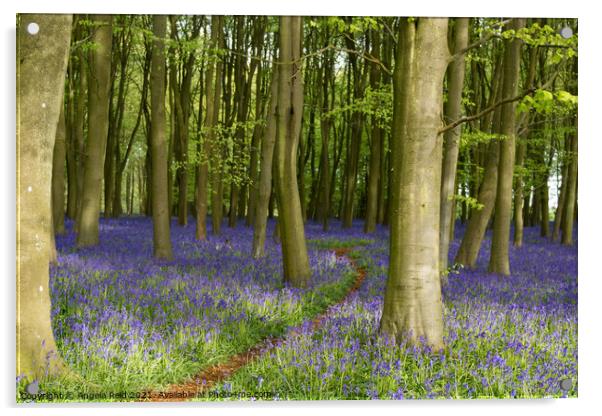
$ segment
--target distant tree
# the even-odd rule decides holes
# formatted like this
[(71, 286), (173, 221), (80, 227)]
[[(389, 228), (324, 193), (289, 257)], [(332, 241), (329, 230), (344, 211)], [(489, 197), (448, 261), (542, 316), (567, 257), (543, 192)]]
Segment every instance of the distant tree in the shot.
[[(452, 224), (455, 219), (455, 203), (454, 198), (456, 191), (456, 177), (460, 137), (462, 125), (448, 131), (444, 135), (444, 155), (442, 169), (440, 205), (440, 267), (443, 283), (447, 282), (446, 272), (448, 265), (449, 244), (451, 238)], [(444, 107), (444, 116), (446, 123), (452, 122), (460, 118), (462, 105), (462, 94), (464, 85), (465, 69), (465, 58), (462, 54), (452, 62), (448, 69), (448, 97)], [(468, 46), (469, 18), (459, 18), (454, 21), (453, 36), (453, 46), (452, 53), (459, 53)]]
[[(513, 177), (515, 157), (516, 129), (516, 102), (510, 102), (502, 105), (501, 122), (501, 133), (505, 137), (500, 143), (500, 152), (498, 170), (498, 180), (495, 207), (495, 211), (489, 271), (497, 274), (510, 275), (509, 252), (510, 227), (512, 212), (512, 199)], [(502, 99), (510, 99), (517, 95), (521, 57), (520, 53), (522, 42), (518, 37), (508, 41), (504, 53), (504, 64), (502, 95)], [(508, 30), (518, 31), (525, 26), (525, 19), (514, 18), (508, 26)]]
[(152, 190), (151, 197), (152, 201), (154, 256), (158, 258), (169, 259), (173, 258), (170, 234), (170, 220), (167, 193), (167, 144), (165, 132), (165, 43), (167, 20), (166, 15), (154, 15), (153, 20), (153, 48), (151, 64), (150, 84), (151, 96), (151, 124)]
[(77, 243), (78, 247), (92, 246), (98, 244), (99, 220), (103, 171), (107, 140), (109, 117), (110, 79), (112, 39), (112, 15), (95, 15), (90, 18), (94, 26), (92, 38), (95, 47), (91, 49), (89, 57), (90, 69), (88, 80), (88, 136), (84, 166), (84, 178), (81, 198), (82, 204), (78, 219), (78, 228)]

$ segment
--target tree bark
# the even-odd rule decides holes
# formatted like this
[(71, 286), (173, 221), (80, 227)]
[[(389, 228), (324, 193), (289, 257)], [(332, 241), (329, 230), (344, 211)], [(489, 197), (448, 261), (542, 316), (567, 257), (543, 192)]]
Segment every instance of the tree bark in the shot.
[[(221, 142), (219, 141), (213, 146), (212, 153), (212, 159), (213, 165), (211, 166), (210, 177), (212, 187), (211, 198), (212, 235), (219, 235), (221, 232), (221, 227), (223, 215), (223, 183), (222, 179), (223, 171), (223, 150)], [(220, 88), (225, 92), (221, 102), (225, 101), (229, 103), (228, 92), (228, 88), (224, 88), (225, 79), (227, 76), (227, 71), (224, 70), (224, 63), (219, 59), (216, 65), (216, 81), (219, 85), (216, 90), (216, 95), (223, 95), (217, 93), (217, 89)], [(224, 18), (220, 16), (220, 28), (218, 34), (218, 44), (220, 49), (225, 49), (225, 43), (223, 26)], [(229, 112), (226, 110), (224, 114), (226, 118), (226, 125), (228, 122)], [(216, 110), (219, 111), (219, 106)]]
[(53, 156), (52, 183), (52, 209), (53, 211), (54, 233), (59, 234), (65, 234), (64, 220), (65, 214), (65, 185), (66, 139), (66, 133), (64, 109), (63, 105), (61, 104), (58, 124), (56, 128), (56, 137), (54, 145)]
[(84, 177), (82, 195), (82, 205), (79, 220), (79, 228), (77, 238), (77, 247), (84, 247), (98, 245), (99, 220), (104, 160), (106, 151), (109, 117), (110, 79), (112, 39), (112, 15), (94, 15), (91, 20), (97, 25), (91, 38), (97, 47), (90, 52), (90, 69), (88, 87), (88, 126), (88, 142), (86, 148), (86, 156), (84, 166)]
[[(459, 144), (462, 126), (460, 125), (444, 133), (444, 156), (442, 168), (440, 204), (440, 236), (439, 259), (442, 283), (447, 285), (447, 274), (449, 247), (452, 224), (455, 220), (455, 203), (454, 199), (456, 192), (456, 176), (459, 148)], [(448, 69), (448, 98), (444, 108), (444, 121), (448, 123), (461, 118), (462, 94), (464, 84), (465, 66), (465, 55), (451, 63)], [(469, 18), (457, 18), (455, 22), (452, 53), (454, 54), (465, 49), (468, 44), (468, 34)]]
[[(17, 38), (17, 117), (17, 258), (16, 371), (18, 376), (23, 376), (32, 381), (48, 375), (54, 375), (65, 370), (64, 364), (59, 355), (53, 334), (51, 322), (51, 304), (49, 282), (49, 264), (52, 232), (51, 185), (53, 150), (64, 89), (65, 75), (69, 53), (72, 15), (24, 14), (18, 15)], [(38, 32), (27, 30), (34, 23), (38, 24)]]
[[(494, 207), (497, 190), (497, 180), (499, 156), (499, 149), (500, 145), (499, 140), (495, 139), (488, 144), (487, 153), (483, 178), (478, 189), (477, 202), (483, 206), (480, 210), (474, 209), (470, 209), (470, 218), (460, 246), (454, 262), (469, 268), (474, 268), (486, 230), (488, 224)], [(502, 62), (499, 60), (494, 73), (493, 83), (489, 101), (491, 103), (495, 102), (500, 94), (502, 83), (500, 82), (502, 69)], [(491, 116), (482, 121), (481, 127), (484, 131), (499, 132), (499, 121), (501, 114), (501, 108), (498, 108)], [(476, 191), (471, 191), (471, 195), (476, 194)], [(473, 182), (473, 186), (476, 186), (476, 182)], [(475, 179), (475, 174), (471, 176)]]
[[(498, 182), (496, 196), (494, 221), (489, 272), (505, 275), (510, 275), (509, 254), (510, 227), (512, 211), (512, 190), (515, 154), (516, 128), (516, 101), (502, 105), (501, 124), (501, 133), (505, 136), (500, 145), (500, 154), (498, 170)], [(503, 99), (514, 97), (517, 93), (520, 67), (520, 53), (522, 42), (519, 38), (515, 38), (507, 43), (504, 54)], [(525, 26), (525, 19), (516, 18), (511, 21), (509, 28), (517, 31)]]
[(433, 349), (438, 350), (443, 347), (443, 315), (439, 271), (439, 247), (440, 191), (442, 139), (438, 132), (441, 125), (442, 94), (443, 82), (449, 56), (447, 45), (448, 20), (444, 18), (420, 18), (416, 21), (403, 18), (399, 29), (397, 57), (395, 67), (394, 107), (392, 139), (395, 143), (392, 148), (392, 193), (390, 237), (390, 262), (380, 329), (384, 333), (400, 341), (405, 338), (416, 344), (422, 339)]
[(267, 219), (272, 192), (272, 182), (273, 158), (277, 132), (278, 115), (277, 112), (279, 80), (278, 79), (279, 66), (275, 59), (272, 68), (272, 77), (270, 87), (270, 101), (267, 116), (267, 124), (261, 146), (261, 166), (258, 189), (258, 197), (256, 205), (256, 216), (253, 222), (254, 228), (252, 255), (255, 259), (265, 256), (265, 246)]
[(308, 284), (311, 274), (308, 258), (297, 178), (297, 154), (303, 109), (303, 83), (301, 66), (302, 21), (301, 17), (282, 16), (280, 22), (279, 45), (280, 43), (279, 60), (280, 65), (278, 81), (277, 132), (275, 153), (276, 161), (276, 189), (278, 201), (278, 220), (280, 228), (283, 259), (284, 281), (295, 287), (304, 287)]
[[(369, 168), (367, 190), (367, 197), (366, 218), (364, 228), (364, 233), (372, 233), (376, 230), (378, 202), (378, 196), (381, 167), (382, 128), (378, 125), (379, 122), (377, 117), (372, 117), (372, 128), (370, 152)], [(371, 48), (372, 48), (371, 54), (373, 58), (380, 61), (380, 35), (378, 30), (372, 30)], [(370, 85), (373, 90), (378, 89), (380, 82), (380, 66), (372, 62), (370, 70)]]
[[(565, 204), (568, 181), (568, 171), (570, 163), (570, 159), (566, 156), (563, 159), (561, 174), (562, 179), (560, 193), (558, 199), (558, 203), (557, 208), (555, 214), (554, 224), (552, 236), (552, 241), (557, 242), (559, 241), (562, 219), (564, 215), (564, 208)], [(569, 155), (570, 147), (570, 138), (565, 136), (565, 155)]]
[(566, 195), (564, 212), (562, 220), (562, 237), (561, 241), (563, 245), (567, 245), (569, 246), (573, 244), (573, 235), (574, 213), (575, 209), (577, 192), (576, 193), (577, 185), (578, 155), (578, 133), (577, 135), (578, 120), (576, 115), (575, 120), (575, 133), (571, 136), (570, 159), (568, 174), (567, 190)]
[[(359, 167), (359, 160), (364, 119), (363, 114), (359, 111), (353, 111), (349, 117), (350, 129), (350, 140), (347, 157), (345, 163), (345, 168), (342, 207), (342, 228), (350, 228), (353, 222), (354, 214), (355, 192)], [(354, 37), (350, 34), (345, 38), (349, 54), (350, 70), (353, 76), (353, 101), (361, 100), (365, 86), (365, 77), (360, 68), (355, 50), (356, 49)]]
[(153, 47), (150, 79), (151, 97), (151, 129), (152, 191), (151, 195), (152, 201), (153, 229), (153, 253), (156, 258), (171, 260), (173, 257), (170, 236), (170, 219), (167, 195), (167, 141), (165, 132), (165, 42), (167, 19), (166, 15), (153, 15)]
[[(217, 54), (209, 58), (213, 61), (209, 61), (206, 76), (206, 98), (205, 133), (203, 141), (203, 152), (198, 168), (197, 195), (197, 215), (196, 236), (197, 240), (203, 240), (207, 239), (206, 220), (208, 209), (208, 193), (209, 167), (210, 161), (214, 156), (213, 144), (216, 138), (215, 130), (218, 120), (221, 97), (221, 75), (217, 69), (219, 59)], [(219, 34), (221, 31), (221, 16), (211, 16), (211, 48), (216, 49), (219, 45)]]

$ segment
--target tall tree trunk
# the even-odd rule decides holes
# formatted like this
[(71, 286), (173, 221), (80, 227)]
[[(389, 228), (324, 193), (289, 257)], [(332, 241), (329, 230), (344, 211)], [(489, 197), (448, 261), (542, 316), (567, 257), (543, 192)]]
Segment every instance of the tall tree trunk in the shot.
[(565, 204), (568, 181), (568, 173), (569, 169), (570, 161), (566, 155), (568, 155), (570, 150), (570, 139), (565, 136), (565, 156), (563, 159), (561, 173), (562, 180), (561, 184), (560, 193), (558, 198), (557, 207), (555, 214), (554, 224), (552, 236), (552, 241), (558, 242), (560, 235), (562, 220), (564, 213), (564, 208)]
[(282, 246), (284, 281), (295, 287), (305, 287), (310, 279), (311, 271), (309, 265), (297, 178), (297, 154), (303, 109), (303, 83), (301, 66), (302, 21), (301, 17), (282, 16), (280, 22), (279, 45), (280, 43), (279, 60), (280, 67), (278, 81), (277, 132), (275, 153), (276, 159), (276, 189), (278, 201), (278, 220), (280, 227)]
[(54, 233), (59, 234), (65, 234), (64, 220), (65, 214), (65, 173), (66, 151), (65, 145), (66, 141), (66, 134), (64, 108), (61, 103), (58, 124), (56, 128), (56, 137), (54, 145), (53, 156), (52, 183), (52, 205), (54, 228)]
[(265, 246), (267, 218), (269, 211), (270, 200), (272, 202), (272, 184), (273, 158), (277, 132), (278, 114), (277, 115), (278, 93), (279, 82), (278, 79), (279, 66), (275, 58), (272, 67), (272, 77), (270, 87), (270, 100), (267, 115), (267, 124), (261, 146), (261, 166), (258, 189), (258, 197), (256, 205), (256, 216), (253, 223), (254, 227), (252, 254), (254, 258), (264, 257), (265, 253)]
[(562, 237), (561, 241), (563, 245), (573, 245), (573, 229), (575, 205), (577, 190), (578, 150), (578, 138), (577, 129), (578, 123), (576, 115), (575, 120), (575, 131), (571, 136), (570, 159), (568, 173), (568, 178), (566, 195), (564, 213), (562, 219)]
[[(206, 223), (206, 219), (208, 211), (208, 195), (209, 165), (211, 160), (215, 157), (214, 152), (214, 142), (216, 139), (215, 128), (218, 121), (221, 97), (221, 75), (217, 67), (222, 65), (217, 62), (219, 58), (216, 54), (210, 57), (211, 61), (208, 64), (206, 75), (206, 106), (205, 125), (206, 131), (203, 143), (203, 153), (198, 168), (197, 195), (197, 214), (196, 237), (199, 240), (205, 240), (207, 236)], [(222, 30), (220, 16), (211, 16), (211, 47), (215, 49), (219, 46), (219, 34)]]
[[(514, 246), (518, 247), (522, 246), (524, 222), (523, 219), (523, 206), (524, 198), (523, 191), (524, 187), (523, 180), (523, 174), (522, 170), (527, 149), (527, 145), (526, 141), (528, 136), (529, 130), (528, 125), (530, 117), (525, 113), (522, 117), (519, 126), (525, 123), (522, 135), (517, 142), (516, 161), (517, 168), (514, 193)], [(538, 48), (532, 46), (529, 53), (529, 68), (527, 78), (525, 85), (525, 89), (530, 89), (534, 81), (538, 59), (537, 60)]]
[[(259, 174), (258, 167), (260, 156), (260, 145), (261, 139), (264, 129), (263, 125), (259, 121), (264, 118), (265, 108), (265, 100), (264, 71), (262, 67), (262, 62), (258, 60), (257, 69), (257, 74), (255, 82), (255, 119), (256, 123), (254, 127), (251, 142), (249, 169), (248, 202), (248, 206), (245, 225), (252, 226), (256, 216), (255, 212), (257, 204)], [(255, 54), (258, 59), (263, 56), (263, 45), (265, 33), (265, 28), (268, 18), (260, 17), (258, 23), (261, 27), (260, 34), (256, 34), (254, 39), (255, 45)]]
[(153, 47), (150, 79), (151, 99), (151, 129), (152, 191), (151, 195), (152, 201), (153, 229), (153, 253), (156, 258), (169, 260), (173, 258), (170, 236), (170, 220), (167, 193), (167, 142), (165, 130), (165, 43), (167, 20), (166, 15), (153, 15)]
[[(375, 232), (377, 219), (378, 197), (378, 187), (380, 178), (381, 164), (382, 130), (378, 123), (378, 119), (375, 115), (372, 119), (372, 128), (368, 179), (367, 190), (367, 196), (366, 219), (364, 228), (364, 232), (369, 233)], [(378, 30), (371, 30), (371, 46), (372, 50), (371, 54), (374, 59), (380, 60), (380, 35)], [(370, 70), (370, 85), (373, 90), (378, 89), (380, 82), (380, 68), (378, 64), (372, 62)]]
[[(440, 223), (439, 238), (440, 242), (439, 251), (440, 258), (439, 260), (442, 283), (447, 285), (447, 274), (449, 247), (452, 224), (455, 220), (455, 211), (456, 177), (459, 149), (459, 144), (462, 126), (458, 126), (444, 133), (444, 156), (442, 168), (440, 204)], [(448, 98), (444, 108), (444, 119), (447, 124), (460, 118), (462, 105), (462, 93), (464, 85), (465, 65), (465, 56), (463, 55), (451, 63), (448, 70)], [(468, 46), (468, 34), (469, 18), (457, 18), (455, 21), (453, 37), (453, 54), (458, 53)]]
[(78, 247), (92, 246), (98, 244), (99, 220), (104, 160), (106, 151), (109, 117), (110, 79), (112, 39), (112, 15), (94, 15), (91, 20), (98, 25), (94, 30), (92, 39), (96, 46), (90, 53), (90, 69), (88, 87), (88, 104), (89, 108), (88, 125), (88, 142), (86, 148), (86, 157), (84, 167), (84, 177), (82, 193), (82, 205), (79, 220), (79, 228), (77, 238)]
[[(514, 192), (514, 234), (513, 243), (515, 247), (521, 247), (523, 240), (523, 230), (524, 226), (523, 215), (523, 203), (524, 199), (523, 192), (523, 179), (521, 171), (519, 170), (516, 180)], [(521, 169), (524, 163), (526, 148), (526, 143), (522, 142), (517, 142), (516, 162), (516, 166)]]
[[(509, 254), (510, 227), (512, 211), (512, 190), (515, 154), (516, 128), (516, 101), (502, 105), (501, 126), (501, 133), (505, 136), (500, 145), (500, 152), (497, 190), (491, 252), (489, 267), (489, 272), (505, 275), (510, 275)], [(521, 59), (520, 54), (522, 40), (515, 38), (507, 43), (504, 54), (503, 99), (514, 97), (517, 93)], [(514, 18), (508, 28), (517, 31), (525, 26), (525, 19)]]
[[(353, 111), (350, 116), (350, 142), (345, 166), (344, 185), (342, 212), (342, 224), (343, 228), (348, 228), (352, 226), (354, 215), (355, 192), (359, 167), (359, 162), (363, 125), (363, 114), (359, 111)], [(353, 77), (353, 100), (356, 101), (362, 98), (365, 85), (365, 78), (361, 71), (355, 52), (355, 42), (352, 34), (346, 37), (347, 48), (350, 50), (349, 55), (350, 67)]]
[(51, 185), (53, 150), (64, 89), (65, 75), (69, 53), (72, 15), (24, 14), (18, 15), (17, 34), (17, 92), (16, 96), (17, 112), (17, 254), (16, 373), (31, 381), (64, 371), (64, 364), (59, 355), (53, 334), (51, 322), (51, 305), (49, 281), (49, 264), (52, 232)]
[[(218, 141), (217, 145), (212, 147), (212, 163), (210, 174), (210, 178), (212, 186), (211, 199), (212, 234), (218, 236), (221, 232), (221, 226), (223, 215), (223, 183), (222, 179), (223, 171), (223, 150), (221, 142)], [(228, 75), (225, 69), (231, 66), (224, 68), (223, 60), (218, 60), (216, 67), (216, 83), (219, 83), (219, 87), (216, 87), (216, 95), (220, 96), (223, 94), (217, 94), (217, 89), (220, 88), (224, 91), (224, 96), (221, 102), (229, 102), (229, 89), (224, 87), (225, 82)], [(224, 18), (220, 16), (220, 29), (218, 33), (218, 42), (219, 48), (223, 50), (226, 47), (223, 27), (224, 25)], [(226, 119), (226, 125), (228, 122), (229, 113), (227, 110), (223, 113)], [(215, 111), (219, 113), (219, 106)]]
[[(454, 262), (470, 268), (474, 268), (486, 230), (494, 208), (497, 189), (497, 181), (500, 140), (493, 140), (488, 145), (483, 178), (478, 189), (477, 201), (483, 207), (479, 209), (470, 209), (470, 218)], [(494, 73), (493, 84), (489, 100), (489, 105), (494, 104), (501, 93), (501, 85), (502, 61), (499, 60)], [(481, 127), (484, 131), (499, 132), (499, 123), (501, 112), (498, 108), (492, 116), (481, 121)], [(476, 194), (476, 191), (471, 191), (471, 195)], [(471, 185), (477, 186), (474, 180)]]
[[(330, 213), (330, 168), (329, 145), (330, 128), (332, 122), (328, 114), (330, 110), (329, 99), (329, 86), (333, 71), (334, 59), (331, 53), (326, 53), (323, 58), (322, 70), (319, 73), (321, 77), (318, 83), (322, 90), (320, 122), (321, 142), (321, 172), (319, 187), (319, 203), (317, 208), (318, 218), (321, 222), (324, 231), (328, 231), (329, 226), (328, 222)], [(325, 35), (326, 43), (330, 42), (328, 28)]]
[(437, 133), (441, 125), (442, 93), (443, 81), (449, 57), (447, 42), (448, 19), (444, 18), (419, 18), (417, 22), (403, 18), (399, 29), (397, 57), (395, 66), (394, 113), (392, 159), (393, 177), (389, 273), (386, 286), (380, 330), (399, 341), (407, 337), (415, 344), (422, 338), (435, 350), (443, 348), (443, 315), (439, 271), (439, 247), (440, 189), (442, 146), (442, 137)]

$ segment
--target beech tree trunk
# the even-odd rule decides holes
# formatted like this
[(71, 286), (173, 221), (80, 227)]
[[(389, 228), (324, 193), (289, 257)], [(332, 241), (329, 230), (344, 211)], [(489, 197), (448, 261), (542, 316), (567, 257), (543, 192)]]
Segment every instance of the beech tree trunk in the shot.
[[(462, 126), (460, 125), (455, 128), (446, 132), (444, 136), (444, 156), (442, 168), (440, 206), (440, 245), (439, 249), (440, 255), (440, 268), (443, 284), (447, 283), (448, 256), (452, 224), (455, 219), (455, 212), (456, 176), (460, 137)], [(444, 118), (446, 123), (450, 123), (460, 118), (462, 106), (462, 93), (464, 84), (465, 66), (465, 58), (463, 54), (451, 63), (448, 72), (448, 98), (444, 108)], [(453, 40), (453, 54), (457, 53), (468, 46), (468, 34), (469, 18), (457, 18), (455, 22)]]
[(277, 132), (275, 153), (276, 163), (276, 189), (278, 201), (278, 220), (280, 228), (284, 275), (284, 281), (295, 287), (305, 287), (310, 279), (311, 273), (307, 251), (297, 178), (297, 154), (303, 109), (303, 83), (301, 66), (302, 18), (298, 16), (292, 17), (283, 15), (280, 20), (279, 46), (279, 64), (277, 118)]
[[(64, 364), (59, 355), (53, 334), (51, 322), (51, 306), (49, 282), (49, 263), (52, 233), (51, 185), (53, 150), (64, 89), (65, 75), (69, 53), (72, 15), (32, 14), (17, 15), (17, 91), (16, 95), (17, 113), (17, 240), (16, 357), (16, 374), (31, 381), (64, 371)], [(34, 22), (39, 30), (35, 30)]]
[[(206, 76), (206, 98), (205, 133), (203, 141), (203, 146), (202, 157), (198, 167), (197, 196), (197, 214), (196, 237), (199, 241), (207, 239), (206, 220), (208, 209), (208, 192), (209, 170), (210, 160), (215, 157), (213, 147), (214, 142), (216, 138), (215, 130), (218, 120), (221, 97), (221, 75), (217, 69), (219, 56), (215, 55), (210, 57), (213, 61), (209, 61)], [(221, 16), (211, 16), (211, 48), (218, 48), (219, 34), (221, 31)]]
[(444, 18), (420, 18), (416, 21), (403, 17), (399, 29), (397, 59), (395, 65), (394, 108), (392, 138), (392, 179), (390, 242), (390, 264), (384, 299), (380, 330), (399, 341), (407, 337), (413, 343), (418, 343), (421, 338), (435, 350), (443, 348), (443, 309), (441, 295), (439, 264), (440, 183), (441, 177), (442, 138), (438, 133), (441, 123), (442, 95), (443, 81), (449, 58), (447, 43), (448, 20)]
[(64, 109), (61, 103), (58, 124), (56, 128), (56, 136), (53, 153), (52, 186), (52, 205), (54, 229), (54, 233), (59, 234), (65, 234), (64, 220), (65, 214), (65, 173), (66, 151), (66, 133)]
[(278, 81), (279, 66), (275, 59), (272, 68), (272, 77), (270, 87), (270, 101), (267, 116), (267, 124), (261, 146), (261, 163), (258, 190), (258, 197), (255, 210), (256, 216), (253, 223), (254, 229), (252, 254), (255, 259), (265, 255), (265, 246), (267, 219), (269, 212), (269, 205), (272, 200), (272, 184), (273, 158), (277, 132), (278, 115), (277, 112), (279, 79)]
[[(471, 209), (471, 215), (463, 238), (454, 262), (469, 268), (474, 268), (487, 227), (493, 211), (497, 190), (497, 180), (499, 156), (499, 149), (500, 145), (499, 140), (493, 140), (487, 146), (487, 153), (483, 178), (478, 189), (477, 202), (483, 207), (480, 209)], [(499, 123), (501, 112), (498, 108), (490, 117), (482, 121), (482, 127), (487, 131), (499, 133)], [(494, 83), (489, 103), (493, 104), (497, 99), (500, 94), (499, 90), (502, 85), (500, 81), (502, 66), (500, 61), (496, 68), (494, 75)]]
[(575, 133), (571, 136), (570, 159), (565, 205), (562, 221), (562, 237), (561, 241), (563, 245), (573, 245), (573, 229), (577, 191), (578, 152), (578, 139), (577, 128), (578, 124), (577, 117), (575, 117)]
[(167, 140), (165, 130), (165, 43), (167, 20), (166, 15), (153, 15), (153, 48), (151, 66), (151, 126), (152, 194), (151, 192), (153, 223), (153, 252), (155, 257), (169, 260), (173, 258), (170, 236), (170, 219), (167, 192)]
[(88, 138), (84, 168), (84, 176), (80, 217), (78, 221), (79, 225), (77, 240), (78, 247), (92, 246), (98, 244), (99, 220), (104, 161), (106, 151), (109, 117), (110, 79), (112, 39), (112, 15), (94, 15), (91, 20), (97, 25), (93, 29), (92, 41), (97, 46), (89, 52), (90, 70), (88, 84)]
[[(381, 166), (382, 129), (378, 124), (377, 118), (373, 116), (369, 168), (367, 190), (367, 199), (366, 216), (364, 232), (368, 233), (372, 233), (376, 230), (378, 202), (378, 187), (380, 178)], [(379, 86), (380, 80), (380, 68), (378, 64), (372, 62), (370, 72), (370, 84), (372, 88), (376, 90)], [(371, 31), (372, 38), (372, 42), (371, 46), (372, 50), (371, 54), (375, 59), (380, 60), (380, 36), (377, 30)]]
[[(516, 127), (516, 101), (502, 105), (501, 122), (501, 133), (505, 136), (500, 145), (500, 150), (498, 179), (491, 251), (489, 266), (489, 272), (505, 275), (510, 275), (509, 254), (510, 225), (512, 214), (512, 190), (515, 155)], [(506, 43), (504, 54), (503, 92), (502, 99), (510, 98), (517, 95), (520, 65), (520, 52), (522, 41), (516, 38)], [(517, 31), (524, 27), (526, 20), (515, 18), (510, 22), (509, 29)]]

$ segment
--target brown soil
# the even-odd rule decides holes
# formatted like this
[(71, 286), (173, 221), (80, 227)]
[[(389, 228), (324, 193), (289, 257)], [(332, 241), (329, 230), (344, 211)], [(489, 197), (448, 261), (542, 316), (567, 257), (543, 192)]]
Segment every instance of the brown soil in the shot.
[[(228, 378), (234, 373), (246, 365), (286, 342), (290, 338), (299, 335), (299, 328), (292, 328), (285, 336), (266, 338), (244, 352), (229, 357), (225, 362), (219, 363), (203, 370), (189, 381), (179, 384), (169, 386), (165, 391), (153, 391), (145, 393), (143, 401), (162, 402), (174, 402), (185, 401), (197, 397), (201, 397), (210, 391), (214, 385)], [(365, 278), (366, 272), (363, 268), (359, 267), (353, 259), (347, 256), (349, 248), (335, 249), (335, 254), (339, 257), (347, 257), (357, 274), (356, 280), (345, 296), (339, 301), (331, 306), (324, 312), (311, 320), (310, 330), (314, 330), (318, 328), (329, 314), (332, 307), (344, 302), (350, 294), (358, 290)]]

